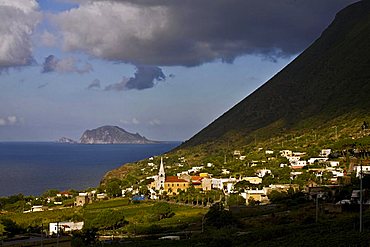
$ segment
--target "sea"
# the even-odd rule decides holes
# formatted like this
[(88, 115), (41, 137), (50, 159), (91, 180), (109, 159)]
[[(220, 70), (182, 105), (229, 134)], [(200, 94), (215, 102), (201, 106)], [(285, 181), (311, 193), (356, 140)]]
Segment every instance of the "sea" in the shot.
[(40, 195), (48, 189), (56, 189), (62, 191), (70, 189), (81, 190), (98, 186), (100, 181), (106, 172), (122, 165), (126, 163), (140, 160), (165, 153), (178, 146), (181, 142), (165, 142), (158, 144), (88, 144), (71, 144), (47, 142), (0, 142), (0, 197), (8, 196), (21, 193), (24, 195)]

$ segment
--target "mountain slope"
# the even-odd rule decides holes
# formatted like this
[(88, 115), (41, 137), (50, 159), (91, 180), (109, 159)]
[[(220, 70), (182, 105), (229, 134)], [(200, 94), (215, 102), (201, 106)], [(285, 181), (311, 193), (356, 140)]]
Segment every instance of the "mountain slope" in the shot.
[(151, 144), (156, 142), (147, 139), (138, 134), (139, 133), (134, 134), (130, 133), (119, 127), (115, 126), (103, 126), (96, 129), (90, 130), (86, 130), (83, 134), (80, 139), (80, 143), (87, 144)]
[(277, 133), (302, 126), (313, 128), (318, 125), (326, 122), (348, 113), (360, 116), (369, 116), (370, 102), (370, 1), (362, 1), (349, 6), (338, 13), (335, 19), (316, 41), (290, 64), (262, 86), (215, 121), (178, 148), (180, 149), (195, 146), (201, 144), (210, 144), (228, 139), (235, 141), (235, 138), (241, 138), (247, 143), (252, 141), (253, 132), (262, 128), (269, 128), (270, 137)]

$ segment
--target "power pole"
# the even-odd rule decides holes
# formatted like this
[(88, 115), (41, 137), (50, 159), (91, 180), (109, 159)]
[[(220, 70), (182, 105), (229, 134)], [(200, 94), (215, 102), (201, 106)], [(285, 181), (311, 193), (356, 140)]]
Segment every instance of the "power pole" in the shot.
[(362, 192), (363, 188), (362, 179), (363, 175), (362, 166), (362, 161), (360, 161), (360, 223), (359, 232), (362, 233), (363, 224), (362, 220), (363, 222), (363, 206), (362, 208), (363, 200), (363, 190)]
[(43, 222), (42, 224), (41, 227), (42, 225), (41, 230), (41, 247), (43, 247)]
[(57, 241), (56, 246), (59, 247), (59, 222), (57, 222)]
[(319, 199), (319, 191), (316, 196), (316, 213), (315, 222), (318, 223), (319, 211), (319, 201), (318, 203)]

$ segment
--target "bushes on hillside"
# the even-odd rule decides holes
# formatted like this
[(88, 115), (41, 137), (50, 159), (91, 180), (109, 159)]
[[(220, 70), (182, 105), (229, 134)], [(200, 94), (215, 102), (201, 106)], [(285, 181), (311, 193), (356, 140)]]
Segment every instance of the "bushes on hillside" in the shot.
[(86, 228), (90, 229), (91, 228), (95, 228), (107, 230), (113, 230), (122, 227), (128, 223), (125, 219), (125, 217), (122, 210), (117, 210), (107, 209), (102, 211), (95, 217), (95, 218), (90, 221), (86, 222)]
[(151, 212), (152, 217), (151, 218), (158, 221), (162, 219), (169, 218), (175, 215), (172, 209), (168, 203), (162, 202), (158, 202), (160, 203), (157, 203), (152, 207)]
[(221, 203), (216, 203), (211, 206), (209, 210), (205, 216), (205, 224), (208, 226), (214, 227), (218, 229), (225, 227), (235, 226), (239, 224), (238, 220), (234, 218), (231, 212), (227, 210), (225, 210), (224, 205)]

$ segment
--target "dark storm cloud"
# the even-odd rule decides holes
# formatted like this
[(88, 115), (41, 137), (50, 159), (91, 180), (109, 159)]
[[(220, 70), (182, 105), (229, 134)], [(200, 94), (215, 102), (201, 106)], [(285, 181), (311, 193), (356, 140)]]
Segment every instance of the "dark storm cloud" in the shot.
[(42, 73), (47, 73), (55, 71), (57, 64), (58, 60), (57, 59), (54, 55), (49, 55), (49, 56), (45, 58), (45, 60), (43, 64)]
[[(64, 40), (64, 47), (68, 50), (81, 50), (100, 58), (116, 61), (161, 66), (194, 66), (219, 59), (226, 62), (232, 62), (236, 57), (247, 54), (256, 54), (268, 57), (272, 59), (299, 53), (317, 38), (334, 17), (336, 12), (355, 0), (204, 0), (190, 0), (184, 1), (162, 0), (96, 0), (87, 2), (80, 1), (79, 8), (56, 16), (56, 22), (60, 25)], [(100, 17), (96, 18), (97, 12)]]
[(88, 89), (99, 89), (101, 87), (100, 80), (98, 79), (94, 79), (89, 85), (87, 88)]
[(104, 89), (107, 91), (112, 91), (110, 90), (118, 91), (129, 90), (133, 89), (142, 90), (154, 87), (155, 86), (157, 82), (162, 81), (166, 79), (166, 77), (161, 68), (153, 66), (137, 66), (137, 70), (134, 75), (134, 77), (128, 78), (130, 79), (124, 78), (121, 82), (114, 84), (109, 85)]
[(40, 85), (36, 88), (40, 89), (44, 88), (49, 85), (47, 84), (49, 83), (45, 83)]
[(88, 63), (82, 64), (81, 65), (79, 60), (72, 57), (65, 58), (63, 59), (59, 59), (53, 55), (49, 55), (49, 56), (45, 58), (45, 60), (43, 64), (42, 73), (58, 72), (59, 73), (77, 73), (82, 74), (91, 72), (93, 70), (92, 65)]

